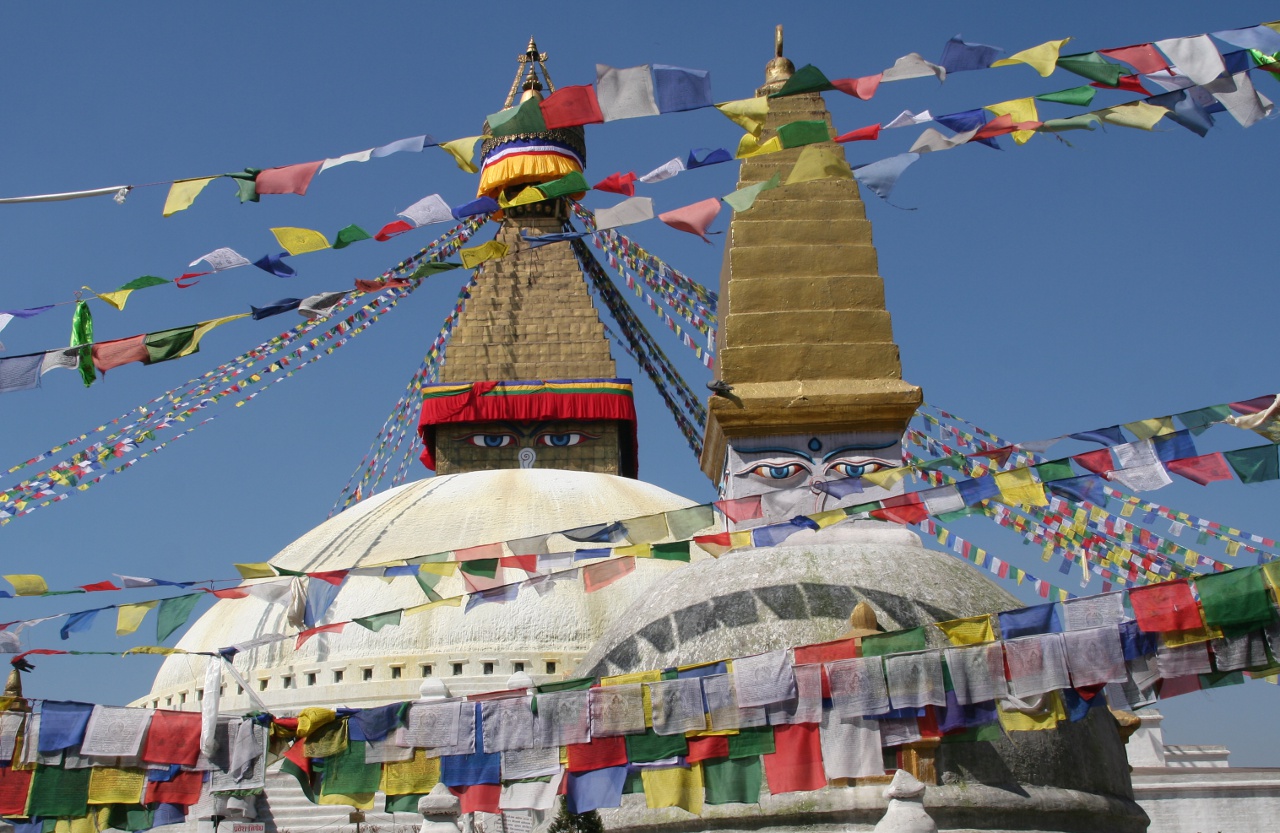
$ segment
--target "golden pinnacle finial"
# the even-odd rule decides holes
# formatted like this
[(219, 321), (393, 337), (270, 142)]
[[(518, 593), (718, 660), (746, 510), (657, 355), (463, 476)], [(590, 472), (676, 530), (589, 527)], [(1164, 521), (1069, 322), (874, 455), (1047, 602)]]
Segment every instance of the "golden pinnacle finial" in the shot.
[(522, 102), (542, 90), (542, 84), (538, 81), (534, 65), (540, 68), (548, 91), (554, 93), (555, 89), (546, 67), (547, 53), (538, 51), (534, 36), (531, 36), (525, 53), (517, 57), (518, 64), (517, 71), (510, 90), (504, 104), (504, 109), (511, 107), (515, 101), (517, 90), (522, 90), (526, 93), (521, 98)]
[(779, 87), (794, 74), (795, 68), (793, 63), (783, 56), (783, 27), (780, 23), (775, 30), (775, 55), (766, 66), (766, 88), (775, 85)]

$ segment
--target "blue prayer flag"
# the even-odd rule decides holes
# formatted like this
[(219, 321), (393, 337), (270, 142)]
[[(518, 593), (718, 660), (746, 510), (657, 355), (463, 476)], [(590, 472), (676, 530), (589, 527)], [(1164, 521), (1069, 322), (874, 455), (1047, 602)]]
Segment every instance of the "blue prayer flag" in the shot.
[(580, 814), (603, 808), (615, 808), (620, 806), (624, 787), (627, 777), (627, 766), (618, 766), (577, 773), (571, 772), (567, 774), (567, 787), (566, 794), (567, 808), (570, 813)]
[(284, 263), (283, 258), (289, 254), (286, 252), (282, 252), (276, 256), (268, 254), (254, 262), (254, 265), (278, 277), (285, 278), (296, 276), (296, 271), (289, 265)]
[(963, 42), (959, 34), (947, 41), (938, 64), (946, 69), (948, 73), (988, 68), (1005, 50), (999, 47), (976, 43)]
[(653, 64), (652, 71), (655, 98), (660, 113), (692, 110), (709, 107), (713, 105), (709, 73), (705, 70), (691, 69), (659, 64)]
[(93, 704), (65, 701), (53, 701), (45, 700), (41, 710), (38, 743), (38, 751), (42, 754), (53, 753), (80, 744), (83, 739), (86, 726), (93, 708)]
[(1008, 640), (1023, 636), (1062, 632), (1056, 611), (1056, 604), (1048, 603), (999, 613), (998, 617), (1002, 639)]

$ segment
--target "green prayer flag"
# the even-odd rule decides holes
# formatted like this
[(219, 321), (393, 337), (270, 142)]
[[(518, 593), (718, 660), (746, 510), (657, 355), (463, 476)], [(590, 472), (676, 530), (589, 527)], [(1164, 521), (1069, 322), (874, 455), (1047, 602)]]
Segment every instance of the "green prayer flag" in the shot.
[(1253, 566), (1195, 577), (1193, 581), (1203, 609), (1206, 625), (1224, 628), (1230, 636), (1274, 623), (1276, 616), (1264, 581), (1262, 567)]
[(644, 790), (641, 770), (637, 769), (629, 769), (624, 784), (623, 795), (636, 794), (643, 794)]
[[(188, 325), (188, 326), (170, 329), (148, 334), (144, 337), (144, 345), (148, 354), (148, 365), (178, 358), (182, 352), (191, 346), (198, 325)], [(198, 352), (198, 345), (196, 350), (191, 352)]]
[(684, 734), (670, 735), (660, 735), (650, 728), (644, 734), (626, 735), (626, 745), (628, 760), (633, 763), (645, 763), (688, 754), (688, 745)]
[(293, 761), (287, 758), (285, 758), (281, 766), (281, 773), (290, 775), (296, 779), (302, 791), (309, 801), (316, 804), (316, 797), (310, 779), (309, 773)]
[(388, 794), (385, 798), (385, 813), (407, 813), (418, 814), (418, 800), (427, 794), (413, 794), (408, 795), (392, 796)]
[(684, 509), (666, 512), (665, 517), (671, 536), (677, 539), (686, 539), (703, 530), (715, 524), (715, 514), (712, 506), (708, 504)]
[(923, 463), (919, 465), (919, 470), (935, 470), (945, 467), (960, 470), (964, 466), (966, 459), (963, 454), (958, 452), (945, 457)]
[(419, 265), (409, 277), (413, 279), (428, 277), (432, 275), (456, 269), (462, 268), (461, 263), (429, 261)]
[(145, 288), (171, 283), (169, 280), (154, 276), (142, 276), (119, 287), (115, 291), (133, 290)]
[(1280, 51), (1271, 56), (1259, 50), (1255, 49), (1249, 49), (1248, 51), (1255, 65), (1259, 67), (1268, 67), (1280, 62)]
[(1278, 446), (1271, 444), (1225, 452), (1225, 458), (1242, 482), (1247, 484), (1280, 479), (1280, 459), (1277, 454)]
[(30, 787), (27, 807), (30, 817), (43, 817), (47, 818), (84, 816), (88, 810), (89, 778), (93, 768), (67, 769), (60, 767), (37, 765)]
[(1198, 675), (1200, 681), (1201, 689), (1221, 688), (1236, 685), (1240, 685), (1244, 683), (1244, 676), (1242, 671), (1236, 670), (1237, 671), (1217, 672)]
[(141, 805), (108, 805), (107, 828), (127, 831), (131, 833), (148, 830), (154, 826), (153, 819), (154, 815), (152, 811)]
[(591, 190), (591, 186), (580, 172), (574, 172), (565, 176), (547, 183), (537, 185), (538, 190), (542, 192), (547, 199), (562, 197)]
[(387, 625), (400, 625), (402, 617), (402, 610), (393, 611), (381, 613), (366, 617), (354, 618), (353, 622), (373, 632), (377, 632)]
[(162, 643), (176, 630), (184, 625), (188, 620), (192, 611), (198, 602), (205, 594), (195, 593), (182, 596), (168, 598), (161, 600), (157, 610), (157, 642)]
[(371, 235), (357, 224), (352, 224), (345, 227), (338, 232), (335, 238), (332, 248), (337, 249), (341, 249), (346, 247), (355, 242), (371, 239)]
[(414, 577), (428, 601), (437, 601), (444, 598), (433, 589), (442, 577), (437, 574), (420, 571), (414, 573)]
[(669, 543), (657, 543), (651, 545), (651, 554), (653, 558), (658, 559), (681, 561), (686, 562), (690, 561), (690, 543), (688, 540)]
[(488, 116), (487, 121), (492, 136), (497, 137), (546, 131), (547, 127), (541, 111), (540, 100), (536, 98), (529, 98), (517, 106), (508, 108)]
[(1068, 458), (1064, 458), (1047, 462), (1034, 467), (1042, 483), (1049, 482), (1071, 478), (1076, 476)]
[(382, 766), (381, 762), (366, 763), (365, 758), (366, 743), (362, 741), (349, 741), (345, 749), (337, 754), (326, 758), (324, 774), (321, 789), (321, 796), (335, 793), (345, 795), (374, 793), (379, 789)]
[(741, 728), (737, 735), (728, 735), (729, 759), (735, 759), (755, 757), (766, 754), (772, 754), (777, 750), (772, 726)]
[(976, 514), (983, 514), (982, 510), (977, 506), (967, 506), (953, 512), (941, 513), (936, 516), (936, 519), (944, 523), (948, 523), (961, 518)]
[(923, 650), (926, 648), (926, 639), (924, 626), (864, 637), (862, 641), (862, 655), (866, 657)]
[(1120, 77), (1127, 73), (1120, 65), (1109, 62), (1099, 52), (1092, 52), (1059, 57), (1056, 66), (1094, 81), (1102, 83), (1113, 87), (1117, 85)]
[(1097, 88), (1087, 85), (1080, 86), (1035, 96), (1036, 100), (1061, 103), (1078, 106), (1087, 106), (1093, 101)]
[(256, 187), (256, 178), (262, 169), (246, 168), (244, 171), (224, 174), (228, 178), (235, 180), (238, 190), (238, 196), (240, 203), (251, 202), (260, 202)]
[(1093, 130), (1093, 124), (1101, 124), (1101, 118), (1092, 112), (1061, 119), (1053, 119), (1045, 121), (1037, 130), (1044, 132), (1062, 132), (1072, 130)]
[(1183, 426), (1197, 436), (1202, 433), (1213, 424), (1221, 422), (1231, 415), (1231, 411), (1228, 405), (1221, 404), (1176, 414), (1174, 418), (1180, 421)]
[(764, 191), (779, 187), (781, 183), (779, 171), (768, 180), (745, 186), (722, 198), (736, 212), (741, 213), (751, 209), (760, 193)]
[(803, 120), (784, 124), (777, 128), (777, 133), (785, 150), (788, 149), (830, 140), (831, 136), (828, 126), (824, 120)]
[(487, 578), (495, 578), (497, 569), (499, 565), (499, 559), (494, 558), (492, 559), (478, 559), (458, 562), (460, 570), (465, 573), (475, 576)]
[(770, 95), (769, 98), (774, 98), (798, 94), (834, 90), (835, 88), (821, 70), (810, 64), (794, 72), (779, 91)]
[(590, 689), (595, 682), (595, 678), (589, 677), (558, 681), (539, 685), (534, 689), (538, 693), (553, 693), (567, 691), (577, 691)]
[(763, 778), (763, 768), (759, 757), (747, 758), (712, 760), (703, 761), (703, 771), (706, 803), (713, 805), (730, 803), (755, 804), (759, 802)]
[(79, 350), (78, 365), (78, 370), (85, 386), (89, 387), (96, 379), (96, 373), (92, 359), (92, 349), (90, 345), (93, 341), (93, 328), (92, 313), (85, 301), (79, 300), (76, 304), (73, 316), (70, 346), (86, 345)]
[(969, 728), (959, 732), (945, 734), (942, 738), (942, 743), (969, 743), (987, 741), (997, 741), (1003, 739), (1004, 734), (998, 721), (980, 726)]

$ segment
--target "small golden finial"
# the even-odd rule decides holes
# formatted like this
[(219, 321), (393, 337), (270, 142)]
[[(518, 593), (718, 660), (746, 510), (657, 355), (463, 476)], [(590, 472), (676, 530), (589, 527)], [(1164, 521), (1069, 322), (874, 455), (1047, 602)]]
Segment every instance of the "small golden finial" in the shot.
[(780, 87), (794, 74), (795, 68), (791, 61), (783, 56), (783, 27), (780, 23), (775, 30), (775, 55), (766, 66), (766, 88)]
[(541, 68), (542, 75), (549, 92), (553, 93), (555, 89), (546, 67), (547, 53), (538, 51), (534, 36), (531, 36), (525, 53), (517, 57), (518, 64), (517, 71), (510, 90), (504, 104), (504, 109), (511, 107), (515, 101), (516, 91), (524, 90), (521, 101), (527, 100), (543, 88), (536, 77), (534, 64)]
[(842, 635), (841, 639), (858, 638), (880, 633), (877, 617), (872, 607), (865, 601), (859, 601), (850, 615), (850, 629)]

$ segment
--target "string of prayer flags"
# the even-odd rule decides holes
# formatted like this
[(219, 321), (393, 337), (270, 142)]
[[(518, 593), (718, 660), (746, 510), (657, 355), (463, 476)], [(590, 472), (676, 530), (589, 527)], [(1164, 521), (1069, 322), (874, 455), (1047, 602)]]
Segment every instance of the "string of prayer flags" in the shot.
[(707, 230), (721, 210), (721, 204), (719, 199), (711, 198), (677, 209), (659, 214), (658, 219), (670, 227), (696, 235), (708, 243), (712, 242), (707, 237)]
[(1052, 73), (1057, 63), (1061, 47), (1067, 43), (1072, 38), (1067, 38), (1059, 40), (1053, 40), (1015, 53), (1007, 58), (995, 61), (989, 66), (996, 67), (1010, 66), (1020, 63), (1026, 64), (1035, 70), (1041, 77), (1046, 77)]
[(453, 157), (459, 169), (469, 174), (478, 173), (478, 169), (474, 162), (476, 148), (483, 136), (473, 136), (453, 140), (439, 144), (440, 148)]
[(596, 64), (596, 93), (599, 106), (605, 122), (660, 114), (655, 96), (650, 65), (644, 65), (627, 68), (616, 68), (601, 64)]
[(293, 194), (305, 196), (310, 184), (324, 160), (262, 170), (255, 179), (256, 194)]
[(168, 217), (191, 206), (199, 195), (208, 184), (219, 177), (206, 177), (197, 179), (179, 180), (172, 183), (162, 210), (162, 216)]
[[(94, 293), (98, 298), (119, 310), (123, 310), (130, 294), (136, 290), (171, 283), (169, 280), (153, 276), (143, 276), (129, 282), (110, 292), (104, 293)], [(0, 323), (1, 330), (4, 324)]]
[(279, 244), (283, 248), (291, 255), (298, 255), (330, 248), (330, 243), (321, 232), (309, 229), (290, 227), (279, 227), (270, 229)]
[(946, 72), (970, 71), (988, 68), (1005, 50), (999, 47), (976, 43), (968, 43), (962, 40), (961, 35), (956, 35), (946, 43), (938, 63)]

